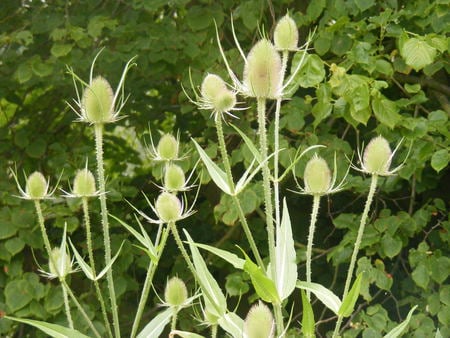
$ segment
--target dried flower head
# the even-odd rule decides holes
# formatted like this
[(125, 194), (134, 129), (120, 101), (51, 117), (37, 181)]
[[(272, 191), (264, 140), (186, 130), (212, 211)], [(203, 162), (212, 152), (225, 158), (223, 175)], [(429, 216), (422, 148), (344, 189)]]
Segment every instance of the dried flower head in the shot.
[(269, 308), (264, 303), (260, 302), (257, 304), (252, 306), (248, 313), (244, 323), (243, 336), (247, 338), (273, 338), (275, 333), (275, 323), (271, 312)]
[(274, 33), (274, 43), (277, 50), (286, 51), (296, 51), (298, 43), (298, 31), (297, 26), (294, 20), (287, 14), (281, 18), (278, 22), (275, 28)]

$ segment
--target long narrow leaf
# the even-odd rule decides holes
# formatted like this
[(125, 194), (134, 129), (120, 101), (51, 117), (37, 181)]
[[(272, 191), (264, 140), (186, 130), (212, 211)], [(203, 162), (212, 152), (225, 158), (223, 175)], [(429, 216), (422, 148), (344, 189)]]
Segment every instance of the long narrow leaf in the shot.
[(169, 334), (169, 338), (172, 338), (176, 336), (176, 335), (181, 337), (184, 338), (205, 338), (205, 337), (198, 334), (185, 331), (175, 330), (174, 330)]
[(42, 331), (52, 337), (57, 338), (91, 338), (88, 336), (83, 334), (76, 330), (68, 328), (55, 324), (49, 323), (42, 321), (27, 319), (18, 318), (14, 317), (6, 316), (4, 318), (30, 325)]
[(242, 270), (244, 267), (245, 260), (240, 258), (236, 255), (232, 253), (225, 250), (219, 249), (205, 244), (197, 243), (193, 243), (193, 245), (208, 251), (221, 258), (233, 265), (236, 269), (238, 269)]
[(218, 321), (219, 324), (221, 328), (234, 338), (242, 338), (243, 336), (242, 332), (243, 332), (244, 321), (237, 315), (234, 313), (230, 312), (221, 317)]
[(413, 313), (418, 306), (416, 304), (409, 312), (406, 319), (401, 323), (390, 331), (383, 337), (386, 338), (394, 338), (399, 337), (406, 328), (408, 325)]
[(257, 148), (251, 140), (246, 136), (244, 132), (242, 132), (239, 128), (232, 124), (230, 124), (239, 134), (242, 138), (249, 149), (252, 153), (255, 159), (260, 163), (262, 162), (262, 157), (260, 153), (257, 149)]
[(87, 277), (91, 280), (95, 280), (95, 276), (94, 275), (91, 267), (86, 263), (81, 255), (80, 255), (70, 239), (69, 237), (69, 242), (72, 248), (73, 253), (74, 251), (75, 258), (78, 264), (86, 276)]
[(174, 313), (174, 309), (170, 307), (164, 311), (160, 313), (149, 322), (144, 328), (137, 336), (137, 338), (159, 338), (162, 333), (165, 327), (170, 321)]
[(304, 290), (301, 290), (302, 304), (303, 309), (302, 322), (302, 331), (305, 337), (307, 338), (311, 338), (315, 337), (315, 322), (313, 310), (309, 300), (307, 296), (306, 295)]
[(352, 287), (346, 297), (342, 300), (342, 304), (338, 312), (338, 316), (339, 315), (346, 317), (350, 316), (353, 312), (354, 307), (358, 298), (361, 286), (362, 276), (363, 278), (363, 273), (360, 273), (357, 277)]
[(106, 265), (104, 269), (96, 276), (96, 280), (98, 280), (102, 278), (105, 273), (109, 270), (114, 263), (115, 261), (118, 257), (120, 253), (124, 243), (123, 241), (119, 249), (116, 254), (109, 263), (110, 264)]
[(310, 283), (302, 281), (297, 281), (296, 286), (298, 288), (309, 291), (315, 295), (324, 305), (337, 315), (342, 303), (340, 299), (331, 291), (326, 288), (320, 284), (316, 283)]

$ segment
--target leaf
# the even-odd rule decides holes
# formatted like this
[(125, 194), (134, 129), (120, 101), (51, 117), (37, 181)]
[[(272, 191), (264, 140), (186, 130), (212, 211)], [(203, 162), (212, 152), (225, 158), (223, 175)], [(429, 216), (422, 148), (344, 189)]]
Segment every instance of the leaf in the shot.
[(352, 117), (357, 121), (365, 125), (366, 125), (371, 115), (370, 104), (370, 98), (369, 89), (367, 83), (362, 83), (360, 86), (354, 87), (352, 91), (345, 96), (346, 101), (350, 104), (350, 112)]
[(257, 149), (257, 148), (248, 136), (242, 131), (239, 128), (232, 124), (230, 124), (239, 134), (242, 138), (249, 149), (252, 153), (255, 159), (260, 163), (262, 162), (262, 157), (260, 153)]
[(388, 234), (385, 234), (381, 240), (381, 247), (383, 251), (387, 257), (392, 258), (399, 254), (402, 248), (402, 243), (401, 239), (392, 236)]
[(223, 259), (231, 264), (237, 269), (243, 270), (244, 266), (245, 260), (244, 260), (240, 258), (236, 255), (232, 253), (225, 250), (220, 249), (205, 244), (197, 243), (191, 243), (194, 245), (198, 247), (206, 250), (210, 252)]
[(289, 213), (286, 201), (284, 197), (283, 204), (283, 211), (281, 225), (276, 230), (276, 245), (275, 249), (276, 269), (276, 285), (279, 297), (282, 301), (289, 297), (289, 296), (295, 288), (298, 274), (297, 271), (296, 254)]
[(401, 120), (401, 116), (398, 113), (399, 109), (396, 104), (396, 103), (388, 99), (378, 91), (375, 91), (372, 96), (372, 100), (371, 105), (374, 112), (376, 118), (383, 124), (387, 126), (392, 129), (394, 128), (397, 123)]
[(303, 311), (302, 320), (302, 331), (305, 337), (307, 338), (311, 338), (315, 337), (315, 322), (313, 310), (309, 300), (307, 296), (306, 295), (304, 290), (301, 290), (302, 304)]
[(30, 325), (34, 327), (55, 338), (91, 338), (83, 334), (76, 330), (64, 327), (56, 324), (48, 323), (47, 322), (28, 319), (17, 318), (15, 317), (5, 316), (4, 318)]
[(50, 51), (52, 55), (58, 58), (67, 55), (72, 49), (72, 44), (65, 44), (57, 42), (52, 47)]
[(137, 336), (137, 338), (159, 338), (162, 333), (165, 327), (170, 321), (175, 312), (173, 307), (169, 307), (151, 320)]
[(349, 316), (353, 313), (354, 307), (358, 298), (360, 291), (363, 274), (364, 273), (360, 273), (357, 277), (352, 287), (349, 292), (346, 296), (345, 299), (343, 299), (341, 307), (339, 308), (338, 315), (345, 317)]
[(433, 62), (436, 56), (437, 52), (435, 48), (431, 46), (421, 38), (415, 38), (415, 37), (406, 40), (402, 45), (400, 49), (400, 53), (404, 60), (407, 65), (411, 66), (414, 70), (418, 71), (422, 69)]
[(218, 322), (221, 328), (228, 333), (234, 338), (242, 338), (243, 336), (242, 334), (243, 330), (244, 322), (239, 316), (232, 312), (230, 312), (219, 318)]
[(447, 167), (448, 164), (450, 159), (449, 155), (449, 151), (446, 149), (442, 149), (437, 151), (432, 155), (431, 160), (431, 165), (434, 170), (438, 173), (442, 170)]
[(170, 332), (169, 337), (170, 338), (175, 337), (173, 336), (177, 335), (184, 338), (205, 338), (205, 337), (198, 334), (185, 331), (175, 330), (174, 330)]
[[(325, 70), (324, 65), (322, 59), (318, 55), (314, 54), (306, 54), (303, 61), (294, 77), (295, 91), (299, 86), (305, 88), (315, 87), (321, 83), (325, 77)], [(291, 67), (291, 72), (294, 73), (297, 69), (302, 59), (304, 53), (302, 50), (301, 52), (297, 52), (294, 56)]]
[(408, 325), (413, 313), (418, 306), (416, 304), (409, 312), (406, 319), (400, 324), (387, 333), (384, 337), (385, 338), (394, 338), (399, 337), (404, 330)]
[(196, 141), (192, 139), (201, 158), (203, 162), (207, 168), (208, 172), (215, 183), (221, 190), (227, 194), (232, 195), (233, 193), (229, 185), (227, 177), (224, 171), (217, 166), (209, 157), (203, 149), (198, 145)]
[(21, 309), (30, 303), (33, 299), (32, 291), (32, 287), (27, 280), (12, 280), (5, 286), (4, 292), (6, 304), (11, 311), (15, 312)]
[(330, 290), (329, 290), (320, 284), (316, 283), (310, 283), (302, 281), (297, 281), (296, 286), (298, 288), (312, 292), (324, 305), (337, 315), (342, 303), (340, 299)]

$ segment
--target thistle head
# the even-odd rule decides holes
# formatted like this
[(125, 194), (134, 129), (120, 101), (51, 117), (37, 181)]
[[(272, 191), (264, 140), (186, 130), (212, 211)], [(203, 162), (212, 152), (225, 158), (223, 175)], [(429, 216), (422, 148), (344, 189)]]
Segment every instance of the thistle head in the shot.
[(244, 93), (251, 97), (272, 99), (276, 99), (281, 95), (282, 89), (282, 75), (281, 73), (282, 65), (280, 56), (273, 44), (268, 39), (262, 39), (253, 46), (248, 55), (244, 69), (243, 81)]
[(275, 331), (275, 324), (274, 319), (270, 310), (264, 303), (260, 302), (257, 304), (252, 306), (248, 313), (244, 323), (243, 333), (245, 338), (273, 338)]
[(165, 303), (169, 306), (176, 307), (180, 307), (185, 305), (188, 299), (188, 292), (185, 284), (179, 277), (173, 277), (167, 281), (165, 290), (164, 295), (164, 299)]
[(49, 196), (48, 191), (49, 187), (48, 183), (42, 173), (36, 171), (27, 178), (26, 182), (25, 193), (25, 198), (33, 200), (39, 200), (47, 198)]
[(98, 191), (96, 189), (95, 179), (94, 176), (90, 170), (85, 168), (78, 171), (74, 179), (72, 192), (74, 197), (89, 197), (97, 195)]
[(204, 109), (210, 109), (217, 113), (223, 113), (228, 112), (232, 110), (236, 104), (236, 94), (232, 91), (228, 89), (225, 82), (218, 75), (212, 74), (208, 74), (204, 79), (202, 83), (200, 92), (201, 94), (201, 99)]
[(59, 247), (55, 247), (51, 252), (51, 258), (49, 258), (49, 272), (48, 276), (63, 278), (65, 277), (73, 271), (72, 266), (72, 262), (69, 254), (64, 250)]
[(161, 221), (165, 223), (174, 222), (182, 218), (183, 210), (183, 206), (181, 202), (175, 194), (167, 192), (162, 192), (158, 197), (155, 203), (155, 209), (158, 216)]
[(274, 43), (277, 50), (286, 51), (296, 51), (298, 43), (298, 30), (295, 21), (287, 14), (281, 18), (278, 22), (275, 28), (274, 33)]
[(171, 134), (164, 134), (160, 139), (156, 148), (156, 156), (155, 160), (170, 161), (178, 159), (179, 149), (179, 143), (178, 139)]
[(185, 190), (186, 185), (186, 181), (185, 176), (183, 169), (179, 166), (172, 163), (166, 164), (164, 175), (164, 185), (163, 187), (166, 191), (173, 192)]
[(304, 179), (305, 185), (304, 189), (306, 193), (313, 195), (322, 195), (327, 194), (332, 186), (332, 177), (331, 172), (326, 161), (321, 157), (316, 154), (307, 162), (304, 173)]
[(112, 122), (115, 118), (114, 114), (114, 93), (108, 81), (104, 77), (98, 76), (91, 81), (91, 82), (84, 90), (81, 102), (81, 110), (84, 120), (92, 124), (100, 124)]

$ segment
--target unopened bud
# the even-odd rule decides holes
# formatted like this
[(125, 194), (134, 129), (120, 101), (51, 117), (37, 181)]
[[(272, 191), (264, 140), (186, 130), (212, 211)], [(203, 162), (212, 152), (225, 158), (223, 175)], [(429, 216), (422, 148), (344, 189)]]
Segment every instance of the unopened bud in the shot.
[(225, 83), (219, 76), (212, 74), (208, 74), (205, 78), (202, 83), (201, 89), (201, 93), (204, 101), (216, 112), (228, 112), (235, 106), (236, 102), (236, 97), (235, 93), (228, 89)]
[(175, 164), (169, 164), (165, 167), (164, 182), (164, 188), (168, 191), (179, 191), (183, 189), (185, 185), (185, 175), (183, 169), (179, 166)]
[(86, 168), (85, 169), (79, 170), (76, 175), (74, 179), (73, 188), (73, 194), (79, 197), (87, 197), (92, 196), (96, 194), (96, 190), (95, 179), (91, 171)]
[(287, 14), (280, 19), (275, 28), (274, 33), (274, 41), (275, 47), (279, 50), (283, 50), (294, 51), (297, 49), (298, 39), (298, 30), (295, 21)]
[(185, 284), (182, 280), (177, 277), (173, 277), (167, 282), (164, 295), (165, 301), (168, 305), (176, 307), (181, 306), (187, 301), (188, 295), (187, 289)]
[(381, 136), (377, 136), (371, 140), (365, 149), (363, 159), (363, 167), (365, 171), (371, 174), (381, 175), (385, 175), (389, 174), (389, 170), (391, 163), (392, 157), (392, 153), (391, 149), (387, 140)]
[(159, 142), (157, 146), (157, 153), (160, 159), (163, 160), (167, 161), (174, 160), (178, 159), (179, 146), (179, 142), (178, 141), (173, 135), (169, 134), (164, 134), (159, 141)]
[(171, 222), (175, 222), (180, 218), (182, 211), (182, 205), (180, 201), (176, 195), (172, 193), (166, 192), (162, 192), (158, 197), (155, 203), (155, 207), (160, 220), (166, 223)]
[(274, 337), (274, 333), (275, 327), (274, 320), (271, 311), (264, 303), (260, 302), (253, 306), (248, 313), (244, 323), (244, 337), (253, 338), (270, 338)]
[(49, 266), (50, 274), (56, 276), (60, 277), (64, 277), (69, 274), (72, 270), (71, 261), (70, 257), (67, 252), (63, 252), (58, 246), (51, 251), (51, 258), (49, 258)]
[(114, 111), (114, 94), (112, 89), (107, 80), (100, 76), (94, 78), (88, 87), (84, 91), (82, 99), (82, 110), (84, 118), (91, 123), (107, 123), (113, 121)]
[(317, 195), (321, 195), (326, 194), (329, 190), (331, 186), (331, 172), (325, 160), (315, 154), (314, 157), (307, 162), (304, 173), (305, 191), (310, 194)]
[(271, 42), (266, 39), (262, 39), (253, 46), (248, 55), (244, 70), (243, 81), (247, 94), (253, 97), (275, 99), (281, 94), (281, 83), (282, 79), (281, 68), (281, 59), (279, 54)]
[(26, 184), (26, 193), (27, 197), (31, 199), (36, 200), (42, 199), (46, 197), (48, 192), (48, 184), (45, 178), (42, 173), (36, 171), (29, 176), (28, 176)]

